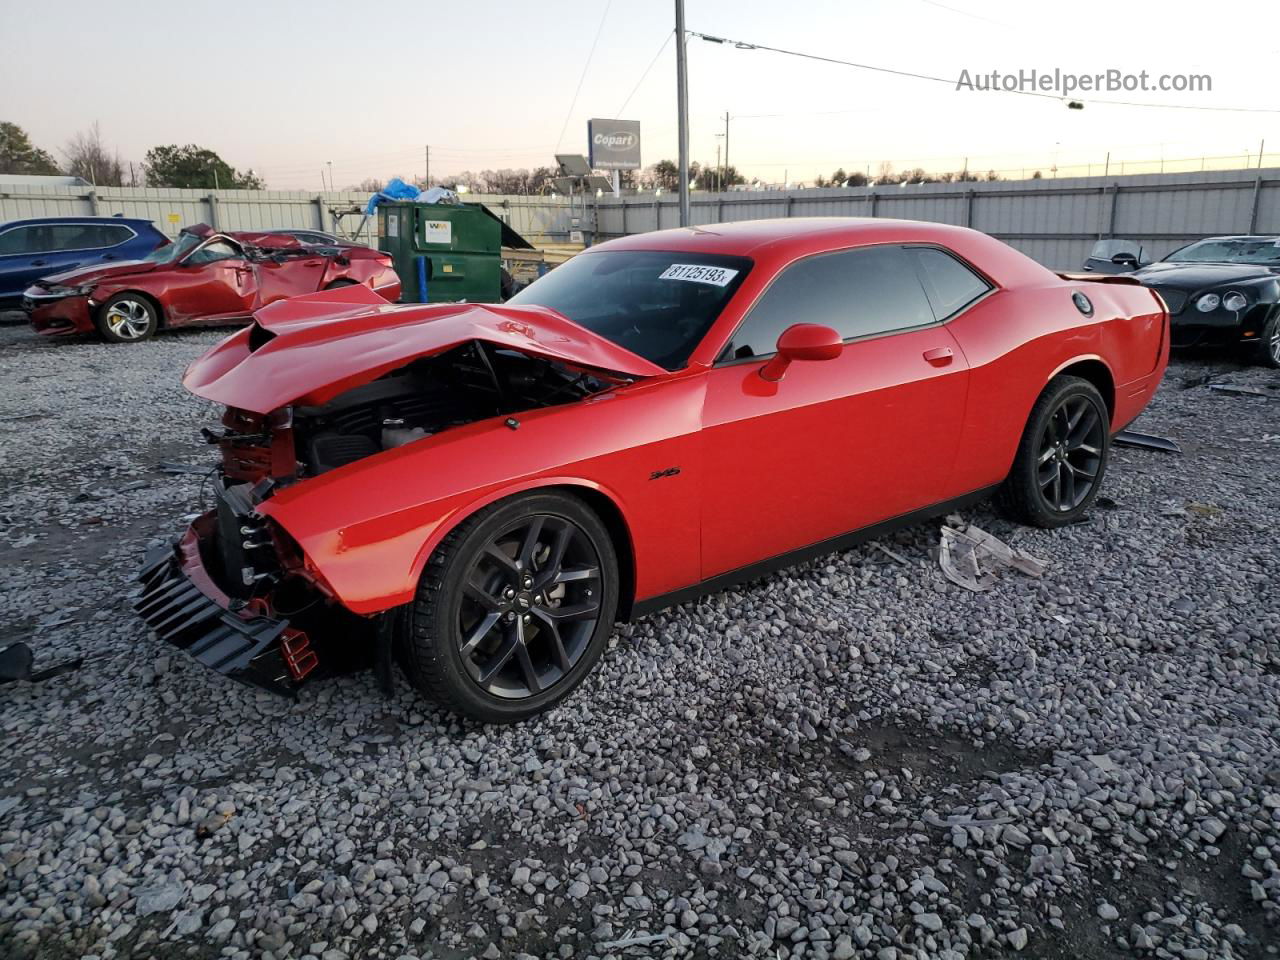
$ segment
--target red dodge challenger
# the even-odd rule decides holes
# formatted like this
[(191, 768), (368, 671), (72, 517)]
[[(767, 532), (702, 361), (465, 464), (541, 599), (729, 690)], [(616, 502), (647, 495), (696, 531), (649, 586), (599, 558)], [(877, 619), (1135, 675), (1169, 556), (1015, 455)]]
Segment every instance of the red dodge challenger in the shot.
[(182, 230), (176, 241), (160, 248), (143, 260), (88, 267), (46, 277), (25, 290), (23, 305), (35, 330), (44, 335), (97, 333), (107, 342), (126, 343), (144, 340), (161, 328), (203, 324), (246, 324), (257, 309), (278, 300), (339, 286), (362, 284), (392, 302), (400, 297), (400, 282), (388, 255), (367, 247), (352, 245), (309, 245), (289, 233), (255, 232), (217, 233), (204, 224)]
[(359, 648), (389, 685), (395, 655), (420, 690), (453, 709), (487, 721), (514, 721), (544, 710), (574, 690), (601, 654), (614, 623), (994, 494), (1014, 518), (1048, 528), (1070, 523), (1089, 509), (1104, 479), (1111, 437), (1141, 412), (1163, 376), (1169, 351), (1168, 314), (1157, 295), (1125, 277), (1059, 276), (998, 241), (972, 230), (926, 223), (832, 218), (737, 223), (636, 235), (594, 247), (540, 279), (505, 305), (392, 306), (359, 286), (272, 304), (187, 369), (186, 388), (227, 408), (220, 427), (205, 434), (222, 452), (215, 508), (199, 517), (176, 545), (147, 557), (137, 609), (158, 634), (224, 674), (284, 693)]

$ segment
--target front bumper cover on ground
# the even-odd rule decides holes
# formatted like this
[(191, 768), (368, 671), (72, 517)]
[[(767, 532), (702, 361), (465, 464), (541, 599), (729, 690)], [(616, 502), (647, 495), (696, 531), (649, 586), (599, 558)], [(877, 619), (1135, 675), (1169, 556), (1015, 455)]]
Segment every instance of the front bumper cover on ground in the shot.
[(278, 694), (295, 697), (297, 686), (280, 647), (290, 621), (228, 609), (232, 601), (214, 585), (200, 558), (197, 532), (193, 527), (175, 546), (158, 548), (147, 555), (139, 577), (144, 589), (134, 604), (136, 610), (161, 639), (187, 652), (201, 663), (233, 679)]

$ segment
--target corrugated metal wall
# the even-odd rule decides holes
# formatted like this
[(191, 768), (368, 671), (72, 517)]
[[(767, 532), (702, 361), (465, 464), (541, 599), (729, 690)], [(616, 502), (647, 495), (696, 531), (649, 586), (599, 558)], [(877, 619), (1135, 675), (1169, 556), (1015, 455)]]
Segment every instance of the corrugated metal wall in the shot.
[[(160, 230), (173, 237), (184, 227), (204, 222), (224, 230), (252, 230), (289, 227), (329, 230), (333, 225), (329, 210), (362, 207), (369, 199), (368, 193), (347, 192), (311, 193), (303, 191), (193, 190), (158, 188), (127, 188), (43, 187), (0, 184), (0, 222), (33, 217), (58, 216), (122, 215), (152, 220)], [(567, 242), (574, 225), (567, 199), (515, 196), (486, 196), (481, 199), (519, 233), (534, 242)], [(343, 229), (353, 229), (361, 217), (353, 216), (342, 220)]]
[[(1042, 263), (1056, 269), (1078, 269), (1097, 238), (1111, 236), (1135, 239), (1145, 244), (1149, 256), (1158, 257), (1180, 245), (1206, 235), (1230, 233), (1280, 233), (1280, 169), (1105, 177), (797, 190), (789, 192), (693, 194), (690, 217), (695, 225), (769, 217), (826, 216), (869, 216), (922, 220), (969, 226), (994, 235)], [(669, 194), (598, 200), (596, 240), (678, 225), (677, 197)]]
[[(774, 217), (823, 216), (869, 216), (923, 220), (971, 226), (994, 235), (1053, 269), (1077, 269), (1098, 237), (1116, 236), (1140, 240), (1153, 258), (1201, 236), (1228, 233), (1280, 233), (1280, 168), (1152, 175), (821, 189), (763, 192), (695, 193), (690, 207), (694, 224)], [(227, 230), (279, 227), (331, 228), (330, 209), (364, 205), (368, 194), (225, 190), (217, 192), (167, 189), (0, 186), (0, 222), (34, 216), (126, 215), (149, 218), (170, 236), (186, 225), (206, 222)], [(565, 243), (578, 228), (594, 241), (678, 225), (677, 198), (669, 194), (592, 199), (586, 207), (562, 197), (476, 196), (534, 243)], [(342, 221), (347, 228), (360, 220), (356, 217)]]

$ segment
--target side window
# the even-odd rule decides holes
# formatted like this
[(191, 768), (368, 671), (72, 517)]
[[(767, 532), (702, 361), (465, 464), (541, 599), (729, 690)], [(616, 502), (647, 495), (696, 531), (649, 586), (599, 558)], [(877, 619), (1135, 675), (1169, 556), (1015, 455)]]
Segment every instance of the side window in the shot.
[(742, 323), (726, 351), (725, 357), (742, 358), (774, 354), (778, 337), (787, 328), (796, 323), (817, 323), (833, 327), (844, 340), (930, 324), (936, 320), (923, 288), (911, 252), (899, 246), (874, 246), (809, 257), (788, 267), (776, 278)]
[(130, 228), (120, 225), (99, 225), (95, 227), (97, 234), (97, 247), (109, 247), (118, 245), (128, 241), (134, 234)]
[(98, 227), (93, 224), (59, 224), (50, 226), (49, 230), (51, 239), (50, 249), (60, 251), (68, 251), (92, 248), (102, 246), (99, 240), (100, 233)]
[(931, 248), (916, 248), (915, 252), (918, 258), (928, 294), (938, 319), (947, 319), (990, 290), (990, 285), (954, 257), (940, 250)]
[(187, 262), (193, 264), (205, 264), (223, 260), (234, 259), (241, 256), (240, 251), (230, 244), (224, 241), (214, 241), (204, 246), (187, 258)]
[(15, 228), (0, 234), (0, 255), (32, 253), (48, 249), (47, 245), (40, 243), (43, 228), (36, 226), (28, 226)]

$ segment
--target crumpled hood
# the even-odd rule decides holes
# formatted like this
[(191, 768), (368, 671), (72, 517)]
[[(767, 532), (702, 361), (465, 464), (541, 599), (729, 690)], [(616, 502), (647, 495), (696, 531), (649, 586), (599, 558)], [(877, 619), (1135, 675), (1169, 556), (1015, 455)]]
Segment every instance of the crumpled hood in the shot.
[(256, 312), (254, 324), (233, 334), (192, 363), (183, 377), (184, 387), (198, 396), (228, 406), (264, 414), (290, 404), (319, 405), (352, 388), (371, 381), (418, 358), (443, 352), (472, 339), (585, 367), (637, 377), (660, 376), (667, 371), (546, 308), (472, 304), (392, 305), (364, 286), (354, 285), (279, 301)]
[(1223, 284), (1275, 278), (1277, 274), (1275, 270), (1262, 265), (1240, 264), (1156, 262), (1129, 274), (1147, 285), (1167, 287), (1193, 292)]
[(74, 269), (41, 278), (40, 283), (46, 286), (60, 285), (73, 286), (82, 286), (92, 283), (98, 283), (121, 277), (150, 273), (160, 265), (150, 261), (124, 261)]

